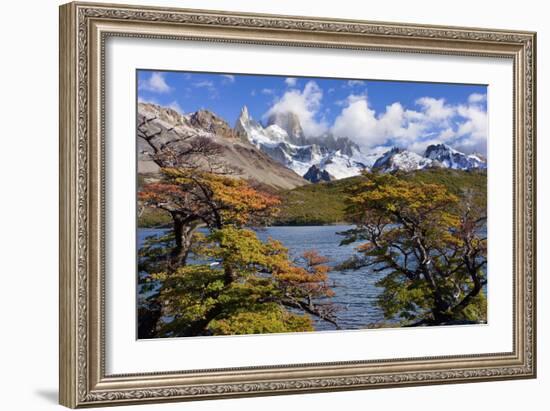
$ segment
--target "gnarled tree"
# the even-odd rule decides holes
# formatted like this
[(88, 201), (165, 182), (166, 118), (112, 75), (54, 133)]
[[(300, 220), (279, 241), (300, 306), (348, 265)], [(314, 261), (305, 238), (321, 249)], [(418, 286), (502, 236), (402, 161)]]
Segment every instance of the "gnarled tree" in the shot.
[(194, 232), (201, 226), (210, 229), (220, 229), (228, 224), (251, 225), (264, 225), (268, 223), (272, 215), (277, 211), (276, 207), (279, 203), (278, 198), (270, 194), (254, 189), (247, 181), (232, 177), (194, 169), (176, 168), (161, 168), (163, 177), (162, 181), (145, 185), (138, 195), (139, 201), (147, 207), (158, 208), (170, 214), (172, 220), (175, 243), (170, 253), (170, 271), (185, 264), (189, 253)]
[(330, 297), (332, 292), (327, 284), (327, 267), (324, 259), (311, 252), (304, 254), (305, 266), (298, 266), (289, 259), (288, 251), (278, 242), (271, 239), (263, 243), (253, 230), (229, 226), (214, 230), (206, 236), (196, 235), (194, 253), (200, 259), (213, 262), (179, 267), (174, 273), (155, 273), (154, 278), (162, 283), (159, 295), (164, 320), (158, 325), (158, 336), (172, 336), (222, 335), (305, 331), (314, 330), (311, 315), (336, 324), (333, 317), (334, 307), (331, 303), (318, 303), (317, 299)]
[[(145, 185), (139, 195), (139, 200), (148, 206), (163, 209), (172, 215), (174, 238), (170, 235), (158, 242), (151, 242), (140, 250), (140, 269), (153, 274), (150, 278), (159, 286), (149, 304), (154, 309), (140, 321), (139, 333), (141, 338), (160, 336), (175, 336), (306, 331), (314, 329), (310, 315), (338, 326), (334, 318), (335, 306), (326, 299), (333, 294), (327, 283), (328, 266), (325, 259), (312, 252), (305, 253), (299, 261), (292, 261), (283, 245), (275, 240), (261, 241), (253, 230), (244, 227), (266, 225), (277, 212), (278, 198), (255, 188), (244, 180), (197, 170), (164, 168), (162, 181)], [(198, 227), (205, 227), (208, 234), (198, 231)], [(188, 260), (191, 252), (194, 259), (191, 265)]]
[(358, 255), (344, 265), (348, 268), (358, 269), (368, 267), (368, 272), (383, 274), (377, 284), (384, 289), (378, 298), (378, 303), (388, 320), (399, 317), (408, 325), (429, 325), (486, 321), (486, 299), (482, 291), (486, 281), (486, 211), (485, 196), (474, 192), (466, 192), (459, 196), (451, 193), (443, 185), (418, 182), (411, 177), (387, 174), (366, 173), (363, 180), (350, 189), (347, 204), (347, 219), (355, 224), (355, 228), (342, 233), (345, 237), (343, 244), (358, 243)]

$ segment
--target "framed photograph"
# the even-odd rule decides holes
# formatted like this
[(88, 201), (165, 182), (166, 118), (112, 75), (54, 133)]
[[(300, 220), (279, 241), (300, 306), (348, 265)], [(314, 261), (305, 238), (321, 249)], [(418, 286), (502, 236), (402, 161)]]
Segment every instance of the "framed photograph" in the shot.
[(60, 403), (71, 408), (122, 404), (529, 378), (536, 376), (535, 232), (536, 36), (531, 32), (401, 24), (72, 2), (60, 7)]

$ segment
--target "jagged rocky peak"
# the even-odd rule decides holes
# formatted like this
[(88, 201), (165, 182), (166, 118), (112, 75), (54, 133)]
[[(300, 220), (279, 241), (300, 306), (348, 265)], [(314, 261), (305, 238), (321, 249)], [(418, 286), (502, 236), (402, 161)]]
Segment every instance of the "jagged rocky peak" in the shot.
[(248, 129), (249, 129), (251, 120), (247, 106), (246, 105), (242, 107), (241, 112), (235, 124), (234, 130), (237, 135), (244, 141), (249, 141)]
[(483, 157), (475, 155), (466, 155), (443, 144), (435, 144), (428, 147), (424, 156), (398, 147), (389, 148), (377, 147), (367, 151), (347, 137), (335, 136), (329, 132), (313, 137), (306, 138), (301, 127), (299, 118), (295, 113), (287, 112), (273, 114), (268, 118), (266, 127), (253, 119), (245, 105), (235, 125), (235, 132), (243, 141), (251, 143), (270, 157), (300, 175), (306, 176), (309, 181), (324, 181), (324, 177), (319, 173), (326, 172), (334, 180), (358, 175), (365, 170), (373, 169), (384, 172), (392, 172), (397, 170), (410, 171), (428, 168), (452, 168), (465, 170), (487, 167)]
[(326, 170), (322, 170), (318, 165), (312, 165), (304, 175), (303, 178), (313, 183), (316, 183), (324, 181), (330, 181), (334, 179)]
[(383, 153), (382, 156), (377, 159), (373, 166), (373, 167), (377, 167), (377, 165), (384, 163), (393, 156), (403, 152), (405, 150), (404, 149), (397, 147), (392, 147), (391, 149)]
[(235, 129), (241, 129), (245, 132), (246, 127), (253, 121), (249, 113), (248, 108), (246, 105), (242, 107), (240, 114), (237, 120), (235, 125)]
[(384, 153), (381, 157), (377, 159), (373, 166), (373, 169), (384, 172), (391, 172), (399, 170), (404, 171), (410, 171), (422, 169), (430, 167), (433, 165), (433, 161), (416, 153), (397, 147), (393, 147), (393, 148)]
[(138, 102), (138, 116), (142, 116), (146, 119), (150, 120), (154, 118), (170, 124), (179, 125), (186, 124), (186, 117), (177, 111), (171, 108), (167, 107), (163, 107), (156, 104), (150, 103)]
[[(191, 144), (199, 139), (205, 138), (212, 142), (212, 146), (215, 150), (215, 161), (217, 165), (226, 167), (233, 175), (258, 181), (264, 185), (277, 189), (290, 189), (309, 183), (301, 176), (272, 159), (256, 147), (248, 142), (239, 140), (236, 134), (225, 121), (213, 113), (206, 110), (200, 110), (194, 113), (177, 116), (174, 110), (154, 105), (140, 104), (138, 108), (137, 129), (138, 163), (138, 172), (144, 174), (158, 175), (161, 165), (159, 159), (170, 162), (169, 166), (180, 166), (180, 160), (186, 166), (192, 165), (198, 167), (206, 166), (210, 169), (200, 156), (184, 156), (183, 160), (178, 154), (188, 152)], [(168, 121), (171, 116), (175, 121)]]
[(287, 133), (289, 138), (289, 143), (297, 145), (307, 145), (308, 143), (305, 136), (298, 116), (292, 112), (289, 111), (285, 112), (281, 112), (273, 113), (268, 117), (267, 122), (267, 126), (277, 125)]
[(430, 158), (434, 160), (451, 159), (453, 155), (460, 154), (464, 155), (446, 144), (441, 143), (439, 144), (434, 144), (430, 145), (426, 148), (426, 152), (424, 153), (424, 157)]
[(471, 157), (475, 157), (477, 158), (486, 164), (487, 163), (487, 159), (486, 155), (484, 155), (478, 152), (472, 152), (474, 153), (470, 154)]
[[(293, 170), (300, 175), (305, 175), (314, 164), (321, 170), (328, 172), (331, 177), (336, 179), (348, 177), (360, 174), (364, 169), (369, 168), (376, 159), (372, 153), (366, 154), (361, 152), (359, 146), (348, 138), (342, 137), (335, 138), (330, 132), (317, 137), (305, 138), (298, 116), (292, 113), (286, 113), (275, 116), (271, 116), (266, 127), (253, 119), (244, 106), (234, 128), (235, 132), (244, 141), (251, 143), (276, 161)], [(290, 130), (294, 137), (289, 136)]]
[(241, 110), (240, 116), (239, 119), (243, 119), (245, 121), (249, 120), (250, 116), (249, 114), (248, 107), (245, 105), (244, 105)]
[(222, 137), (232, 139), (237, 138), (237, 136), (232, 128), (228, 124), (226, 121), (209, 110), (201, 109), (194, 113), (189, 116), (189, 121), (191, 126), (202, 129), (207, 132), (215, 134)]
[(323, 146), (332, 151), (340, 151), (344, 155), (352, 157), (354, 153), (360, 151), (359, 145), (354, 142), (346, 137), (341, 137), (335, 138), (332, 133), (326, 133), (319, 137), (308, 138), (308, 142)]
[(438, 162), (444, 167), (448, 168), (465, 170), (477, 168), (486, 168), (486, 160), (481, 156), (473, 154), (467, 155), (452, 148), (445, 144), (435, 144), (427, 147), (425, 153), (425, 157)]
[(354, 152), (354, 150), (356, 151), (360, 151), (359, 145), (354, 142), (348, 138), (346, 137), (340, 137), (335, 140), (335, 144), (334, 149), (339, 150), (344, 154), (349, 156), (353, 156)]
[(272, 125), (265, 128), (250, 115), (247, 106), (243, 106), (240, 114), (235, 124), (234, 131), (237, 136), (243, 141), (251, 143), (259, 148), (266, 147), (273, 148), (274, 143), (275, 144), (288, 141), (288, 135), (283, 129), (276, 125)]

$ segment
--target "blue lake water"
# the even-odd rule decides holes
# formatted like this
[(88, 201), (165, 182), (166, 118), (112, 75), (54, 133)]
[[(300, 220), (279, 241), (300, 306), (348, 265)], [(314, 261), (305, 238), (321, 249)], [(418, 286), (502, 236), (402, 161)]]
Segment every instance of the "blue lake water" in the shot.
[[(337, 322), (342, 329), (360, 329), (369, 324), (384, 321), (383, 313), (374, 303), (381, 289), (374, 285), (382, 274), (374, 274), (367, 269), (353, 271), (339, 271), (333, 270), (329, 272), (329, 283), (336, 295), (330, 299), (340, 307), (336, 315)], [(352, 226), (342, 225), (334, 225), (330, 226), (286, 226), (270, 227), (256, 231), (263, 241), (270, 237), (282, 242), (289, 250), (292, 257), (299, 257), (304, 251), (315, 249), (319, 254), (329, 258), (328, 265), (334, 266), (350, 258), (355, 252), (355, 245), (338, 246), (343, 237), (336, 233), (352, 228)], [(138, 248), (146, 237), (161, 235), (167, 231), (164, 229), (138, 229)], [(333, 325), (323, 321), (315, 321), (315, 327), (319, 330), (334, 330)]]

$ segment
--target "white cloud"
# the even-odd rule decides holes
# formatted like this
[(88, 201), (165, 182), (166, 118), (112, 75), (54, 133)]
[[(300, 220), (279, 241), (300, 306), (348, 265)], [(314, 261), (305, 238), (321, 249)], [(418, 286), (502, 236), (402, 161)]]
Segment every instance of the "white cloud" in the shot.
[(385, 142), (385, 136), (379, 135), (376, 131), (376, 119), (374, 110), (369, 109), (366, 98), (358, 100), (352, 101), (348, 101), (348, 105), (342, 111), (340, 115), (336, 118), (331, 131), (338, 137), (342, 136), (351, 138), (365, 146), (369, 147), (373, 147)]
[(407, 120), (414, 121), (420, 121), (424, 119), (425, 118), (425, 114), (421, 112), (413, 110), (405, 110), (405, 112), (404, 114), (407, 119)]
[(404, 110), (400, 103), (394, 103), (386, 108), (385, 112), (377, 116), (375, 111), (369, 107), (368, 100), (366, 95), (349, 95), (347, 101), (347, 105), (336, 119), (332, 128), (332, 132), (337, 136), (345, 136), (351, 138), (364, 147), (371, 148), (385, 144), (389, 138), (395, 138), (406, 135), (407, 130), (403, 128), (405, 121)]
[(227, 74), (223, 74), (222, 77), (224, 78), (225, 82), (230, 83), (234, 83), (235, 81), (235, 76), (233, 75)]
[(462, 105), (458, 107), (458, 112), (460, 116), (467, 120), (459, 126), (457, 134), (462, 136), (464, 135), (471, 134), (476, 137), (485, 137), (487, 133), (487, 115), (486, 111), (476, 106), (468, 106)]
[(456, 146), (455, 142), (457, 135), (455, 131), (451, 128), (447, 128), (437, 132), (433, 132), (428, 135), (409, 143), (407, 147), (408, 149), (417, 153), (421, 154), (425, 153), (426, 149), (429, 145), (439, 144), (442, 143), (449, 144), (452, 146)]
[(407, 147), (407, 149), (421, 155), (423, 155), (429, 145), (433, 145), (442, 143), (442, 142), (439, 138), (435, 137), (436, 138), (430, 138), (411, 142)]
[(264, 115), (264, 119), (273, 114), (292, 112), (298, 116), (303, 130), (306, 136), (317, 136), (325, 132), (328, 128), (326, 121), (322, 120), (317, 120), (317, 115), (321, 107), (321, 102), (323, 95), (321, 88), (313, 81), (309, 81), (305, 86), (303, 90), (293, 89), (286, 91), (282, 97), (276, 100), (269, 110)]
[(202, 80), (204, 81), (200, 81), (193, 84), (194, 87), (201, 88), (214, 88), (214, 85), (212, 81), (208, 80)]
[(463, 122), (459, 123), (456, 134), (460, 138), (457, 144), (457, 148), (467, 152), (479, 152), (485, 155), (486, 151), (486, 143), (488, 127), (487, 112), (478, 105), (462, 105), (458, 107), (458, 113), (464, 120)]
[(139, 81), (139, 89), (151, 92), (158, 93), (169, 93), (172, 89), (166, 82), (163, 73), (153, 72), (149, 78), (145, 80)]
[(430, 97), (423, 97), (417, 100), (416, 99), (416, 104), (422, 107), (423, 113), (427, 116), (426, 120), (433, 122), (439, 122), (446, 123), (455, 113), (456, 109), (452, 106), (447, 104), (444, 99), (437, 99)]
[(487, 96), (486, 94), (476, 93), (472, 93), (468, 98), (468, 102), (473, 104), (478, 103), (480, 103), (486, 101)]
[(285, 82), (287, 86), (292, 87), (296, 86), (297, 80), (297, 79), (293, 77), (289, 77), (285, 79)]
[(439, 140), (443, 142), (446, 142), (452, 139), (457, 135), (455, 131), (451, 128), (446, 128), (448, 129), (445, 129), (439, 133)]
[(415, 117), (412, 111), (405, 110), (401, 104), (396, 102), (386, 107), (384, 112), (379, 114), (369, 107), (368, 99), (366, 95), (355, 95), (353, 94), (347, 97), (347, 105), (336, 119), (332, 128), (332, 132), (337, 136), (347, 136), (366, 148), (371, 148), (386, 144), (391, 140), (393, 144), (407, 146), (423, 132), (425, 128), (422, 124), (413, 121)]
[(267, 88), (263, 88), (261, 91), (262, 94), (269, 95), (273, 95), (275, 92), (275, 90)]
[(365, 81), (359, 80), (350, 80), (346, 83), (348, 87), (352, 87), (364, 85), (365, 83)]
[(349, 95), (344, 99), (334, 101), (334, 104), (337, 106), (343, 107), (360, 100), (367, 99), (367, 95), (365, 91), (364, 93), (358, 94), (351, 94)]
[(416, 110), (405, 109), (399, 102), (386, 106), (385, 110), (377, 113), (371, 108), (366, 94), (350, 94), (344, 102), (345, 106), (335, 120), (331, 130), (336, 136), (346, 136), (354, 140), (363, 147), (369, 149), (382, 145), (396, 145), (422, 154), (429, 144), (446, 143), (458, 149), (469, 153), (474, 151), (486, 153), (487, 115), (484, 109), (478, 104), (456, 105), (449, 104), (443, 99), (437, 99), (430, 97), (423, 97), (415, 101), (420, 109)]

